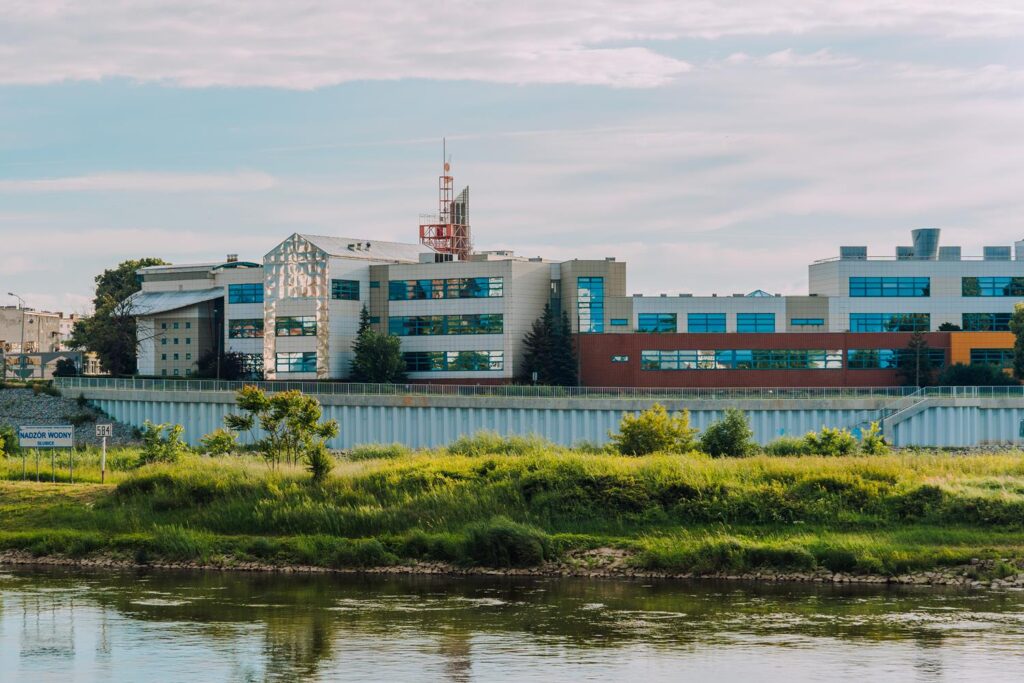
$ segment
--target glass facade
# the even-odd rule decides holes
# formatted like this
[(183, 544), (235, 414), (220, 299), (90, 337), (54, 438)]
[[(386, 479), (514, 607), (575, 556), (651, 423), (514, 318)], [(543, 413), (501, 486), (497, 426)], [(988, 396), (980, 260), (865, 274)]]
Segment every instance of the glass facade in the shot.
[(253, 303), (262, 303), (264, 300), (264, 293), (263, 284), (259, 283), (244, 283), (242, 284), (230, 284), (228, 287), (228, 300), (230, 304)]
[(583, 333), (602, 333), (604, 329), (604, 277), (577, 277), (577, 302), (579, 331)]
[(790, 350), (766, 349), (764, 350), (645, 350), (641, 352), (641, 370), (795, 370), (838, 369), (842, 368), (842, 350)]
[(469, 334), (499, 334), (503, 332), (503, 314), (464, 314), (460, 315), (415, 316), (393, 316), (389, 318), (389, 333), (398, 336), (458, 335)]
[(964, 313), (962, 316), (962, 329), (966, 331), (1010, 331), (1009, 324), (1012, 314), (1010, 313)]
[(264, 335), (264, 320), (260, 318), (256, 319), (231, 319), (228, 323), (228, 334), (229, 338), (262, 338)]
[(338, 300), (349, 300), (356, 301), (360, 300), (360, 285), (359, 280), (331, 279), (331, 298)]
[(970, 351), (970, 365), (990, 365), (1002, 368), (1013, 368), (1013, 349), (972, 348)]
[(263, 353), (242, 353), (237, 355), (239, 356), (242, 379), (258, 380), (263, 378), (264, 362)]
[[(914, 358), (912, 353), (907, 349), (849, 349), (848, 354), (848, 369), (895, 369), (904, 364), (913, 364)], [(941, 349), (929, 349), (928, 353), (933, 367), (937, 368), (945, 365), (945, 351)]]
[(922, 313), (850, 313), (849, 328), (851, 332), (910, 332), (919, 331), (926, 332), (930, 330), (930, 314)]
[(689, 333), (726, 333), (726, 315), (723, 313), (688, 313), (687, 328)]
[(737, 332), (744, 333), (775, 333), (775, 313), (737, 313)]
[(504, 351), (421, 351), (403, 353), (408, 372), (463, 371), (501, 371), (504, 367)]
[(675, 333), (677, 330), (677, 316), (673, 313), (639, 313), (638, 318), (637, 332), (659, 333)]
[(790, 324), (795, 327), (820, 327), (824, 326), (824, 318), (794, 318), (790, 320)]
[(275, 365), (276, 372), (283, 373), (316, 372), (317, 368), (316, 357), (316, 352), (276, 352)]
[(473, 277), (471, 278), (457, 278), (389, 281), (388, 286), (389, 301), (440, 299), (485, 298), (496, 298), (503, 297), (503, 277)]
[(275, 328), (275, 335), (279, 337), (286, 336), (316, 336), (317, 330), (317, 325), (315, 316), (292, 316), (290, 317), (280, 317), (276, 319)]
[(930, 277), (849, 277), (849, 297), (930, 297)]
[(625, 318), (612, 318), (609, 322), (610, 326), (620, 327), (624, 327), (628, 326), (628, 320)]
[(967, 297), (1015, 297), (1024, 296), (1024, 277), (962, 277), (962, 296)]

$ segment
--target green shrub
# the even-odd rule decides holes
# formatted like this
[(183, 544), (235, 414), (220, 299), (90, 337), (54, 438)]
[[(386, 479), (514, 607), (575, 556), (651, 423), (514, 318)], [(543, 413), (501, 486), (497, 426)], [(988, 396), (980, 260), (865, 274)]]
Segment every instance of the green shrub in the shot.
[(139, 466), (155, 463), (171, 463), (175, 462), (188, 451), (187, 445), (182, 442), (181, 437), (183, 430), (182, 425), (154, 424), (146, 419), (142, 429), (143, 446), (140, 453)]
[(377, 443), (363, 444), (354, 447), (345, 453), (345, 457), (349, 460), (354, 461), (359, 461), (377, 459), (394, 459), (407, 456), (411, 454), (412, 450), (403, 444), (397, 442), (390, 444), (381, 444)]
[(477, 564), (492, 567), (533, 566), (539, 565), (550, 556), (550, 541), (545, 533), (531, 526), (517, 523), (503, 516), (497, 516), (486, 522), (474, 524), (468, 527), (465, 548), (466, 558)]
[(64, 416), (65, 421), (77, 428), (81, 427), (86, 424), (96, 421), (96, 416), (87, 410), (84, 410), (79, 412)]
[(471, 436), (463, 435), (447, 446), (447, 451), (454, 455), (472, 456), (495, 455), (524, 455), (530, 453), (539, 453), (548, 452), (557, 448), (554, 444), (536, 435), (531, 435), (524, 437), (515, 435), (504, 437), (494, 431), (479, 431)]
[(710, 425), (701, 436), (700, 443), (700, 449), (713, 457), (740, 457), (751, 454), (757, 450), (757, 445), (753, 440), (753, 433), (743, 412), (737, 409), (730, 408), (726, 410), (722, 419)]
[(219, 428), (200, 438), (200, 442), (203, 452), (211, 456), (226, 455), (234, 452), (237, 446), (237, 433), (223, 428)]
[(0, 455), (7, 456), (12, 456), (20, 453), (20, 447), (17, 434), (17, 430), (11, 425), (4, 423), (0, 423)]
[(782, 436), (764, 446), (764, 453), (773, 456), (798, 456), (811, 454), (806, 441), (802, 437)]
[(858, 443), (856, 439), (849, 430), (836, 428), (823, 427), (819, 433), (809, 432), (804, 438), (808, 452), (813, 454), (827, 456), (840, 456), (853, 454), (857, 451)]
[(327, 448), (323, 443), (318, 443), (311, 447), (305, 454), (305, 467), (310, 474), (314, 483), (322, 483), (333, 468), (334, 464), (334, 460)]
[(658, 452), (671, 453), (684, 453), (694, 450), (696, 444), (695, 437), (697, 430), (690, 427), (690, 411), (684, 410), (675, 417), (671, 417), (663, 405), (656, 403), (650, 408), (639, 413), (625, 413), (620, 423), (619, 433), (609, 435), (617, 450), (624, 455), (640, 456)]
[(80, 393), (75, 400), (77, 407), (84, 410), (84, 409), (88, 408), (89, 404), (88, 399), (84, 395), (84, 393)]
[(178, 525), (156, 526), (150, 545), (153, 552), (160, 557), (172, 560), (186, 561), (191, 560), (204, 561), (210, 557), (214, 550), (214, 536), (206, 532), (192, 529)]
[(861, 438), (860, 448), (863, 453), (869, 455), (884, 455), (888, 453), (890, 449), (881, 431), (878, 421), (871, 423), (867, 431), (863, 432)]

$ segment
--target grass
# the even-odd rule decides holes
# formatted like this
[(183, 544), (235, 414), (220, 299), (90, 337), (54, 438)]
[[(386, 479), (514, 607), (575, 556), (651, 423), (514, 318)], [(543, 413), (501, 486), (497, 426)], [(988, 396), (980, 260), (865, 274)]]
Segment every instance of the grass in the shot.
[[(323, 485), (314, 485), (301, 467), (273, 469), (251, 456), (186, 457), (178, 463), (136, 467), (138, 452), (126, 449), (109, 452), (107, 484), (99, 486), (98, 453), (76, 453), (76, 484), (22, 482), (20, 457), (0, 463), (0, 547), (75, 556), (98, 552), (120, 554), (142, 562), (163, 559), (215, 562), (234, 560), (313, 564), (332, 567), (388, 565), (414, 558), (470, 565), (532, 566), (576, 548), (615, 547), (630, 550), (636, 567), (691, 572), (746, 571), (760, 568), (894, 574), (966, 563), (973, 558), (1024, 560), (1024, 458), (1020, 453), (964, 456), (920, 454), (878, 456), (711, 459), (700, 455), (630, 457), (572, 452), (526, 438), (489, 455), (478, 443), (455, 444), (448, 450), (414, 453), (390, 446), (366, 447), (359, 458), (339, 460)], [(996, 572), (1009, 573), (1013, 567), (997, 562)]]

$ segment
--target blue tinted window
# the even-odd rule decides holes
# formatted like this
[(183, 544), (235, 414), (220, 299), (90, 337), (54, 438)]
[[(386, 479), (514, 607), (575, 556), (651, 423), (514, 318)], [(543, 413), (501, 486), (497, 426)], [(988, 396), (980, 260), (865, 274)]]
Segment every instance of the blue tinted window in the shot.
[(726, 332), (726, 317), (724, 313), (688, 313), (687, 328), (689, 333), (722, 333)]
[(1010, 331), (1009, 324), (1012, 313), (964, 313), (962, 316), (962, 329), (966, 331)]
[(612, 318), (609, 322), (611, 326), (628, 326), (628, 320), (624, 318)]
[(462, 371), (498, 371), (503, 370), (504, 351), (423, 351), (421, 352), (408, 352), (403, 354), (408, 372)]
[(727, 349), (723, 350), (645, 350), (641, 352), (641, 370), (810, 370), (842, 368), (842, 350), (815, 350), (751, 349), (744, 350)]
[(245, 283), (241, 284), (229, 284), (229, 303), (235, 304), (246, 303), (262, 303), (264, 300), (263, 287), (262, 283)]
[(930, 297), (930, 278), (926, 277), (849, 277), (849, 297)]
[(677, 329), (677, 316), (673, 313), (640, 313), (638, 316), (637, 332), (661, 333), (675, 333)]
[(775, 332), (775, 313), (737, 313), (737, 332), (744, 333), (771, 333)]
[(604, 277), (577, 277), (577, 302), (579, 331), (586, 333), (602, 333), (604, 329)]
[(285, 352), (283, 353), (277, 353), (275, 359), (275, 365), (277, 372), (284, 373), (311, 372), (316, 372), (317, 368), (316, 357), (316, 352)]
[(499, 334), (503, 332), (503, 314), (465, 314), (463, 315), (409, 316), (393, 316), (389, 318), (389, 333), (398, 336), (461, 335), (466, 334)]
[(1013, 365), (1013, 349), (977, 348), (970, 349), (970, 365), (990, 365), (1002, 368), (1011, 368)]
[(1013, 297), (1024, 296), (1024, 277), (962, 277), (962, 295), (966, 297)]
[(360, 283), (356, 280), (332, 279), (331, 284), (331, 295), (332, 299), (343, 300), (353, 300), (358, 301), (360, 298)]
[[(904, 364), (911, 365), (915, 360), (912, 352), (907, 349), (849, 349), (848, 354), (848, 368), (853, 369), (895, 369)], [(941, 349), (929, 349), (929, 358), (933, 367), (942, 367), (945, 363), (945, 351)]]
[(824, 318), (794, 318), (790, 320), (791, 325), (796, 327), (813, 326), (817, 327), (824, 325)]
[(851, 332), (899, 332), (930, 331), (930, 314), (924, 313), (850, 313), (849, 328)]

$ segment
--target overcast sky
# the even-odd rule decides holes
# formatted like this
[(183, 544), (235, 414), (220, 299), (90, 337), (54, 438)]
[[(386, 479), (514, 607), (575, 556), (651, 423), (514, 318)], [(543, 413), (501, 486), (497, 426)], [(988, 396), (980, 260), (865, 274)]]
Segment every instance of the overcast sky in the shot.
[(1024, 4), (1019, 0), (744, 0), (733, 2), (654, 0), (371, 2), (180, 0), (0, 0), (0, 295), (14, 289), (36, 308), (87, 311), (95, 273), (128, 257), (157, 256), (173, 262), (215, 260), (232, 251), (253, 260), (294, 231), (415, 242), (419, 213), (435, 212), (442, 136), (447, 136), (457, 185), (471, 185), (471, 223), (477, 247), (559, 259), (614, 256), (627, 260), (630, 293), (804, 292), (807, 262), (837, 254), (839, 244), (868, 244), (872, 254), (887, 255), (917, 227), (942, 227), (944, 244), (962, 244), (965, 255), (1024, 237)]

